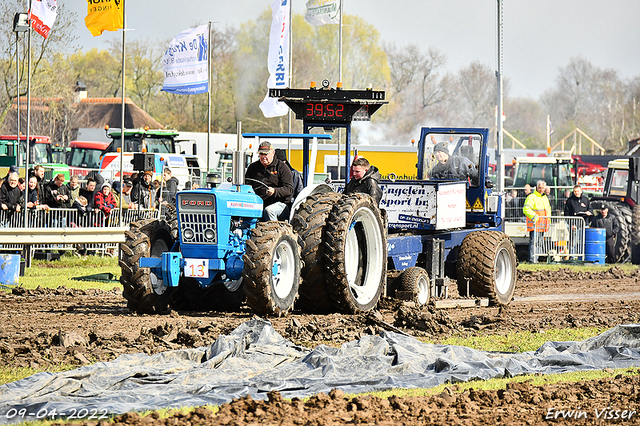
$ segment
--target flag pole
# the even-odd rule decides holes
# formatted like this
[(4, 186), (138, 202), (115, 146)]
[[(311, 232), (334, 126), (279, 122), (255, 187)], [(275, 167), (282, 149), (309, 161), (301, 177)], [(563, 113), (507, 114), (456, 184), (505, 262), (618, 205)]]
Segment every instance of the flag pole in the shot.
[[(343, 21), (343, 0), (340, 0), (339, 25), (339, 70), (338, 81), (342, 83), (342, 77), (343, 79), (342, 70), (342, 43)], [(340, 156), (341, 152), (340, 150), (341, 132), (342, 128), (338, 128), (337, 149), (337, 156), (338, 160), (337, 164), (338, 168), (338, 180), (341, 179), (341, 175)], [(345, 174), (347, 165), (345, 163)]]
[[(29, 16), (28, 38), (27, 51), (28, 56), (27, 59), (27, 104), (26, 135), (25, 144), (26, 148), (25, 159), (25, 178), (26, 182), (25, 193), (28, 194), (28, 181), (29, 177), (28, 174), (30, 155), (30, 120), (31, 80), (31, 17)], [(26, 208), (26, 204), (29, 198), (25, 198), (24, 220), (25, 222), (23, 227), (28, 228), (27, 217), (28, 209)], [(20, 138), (18, 135), (18, 148), (20, 145)], [(19, 110), (17, 114), (21, 114)]]
[[(289, 5), (289, 33), (288, 37), (289, 45), (289, 62), (288, 66), (289, 80), (289, 87), (292, 88), (293, 86), (293, 64), (292, 55), (293, 51), (292, 46), (292, 14), (293, 8), (292, 4), (293, 0), (290, 0)], [(292, 112), (290, 108), (287, 114), (288, 126), (288, 134), (292, 134)], [(287, 158), (290, 163), (291, 160), (291, 141), (290, 137), (287, 141)]]
[(122, 46), (121, 69), (121, 95), (122, 99), (121, 104), (121, 142), (120, 159), (119, 170), (121, 186), (119, 201), (119, 226), (122, 226), (122, 208), (123, 198), (122, 194), (123, 182), (123, 160), (125, 147), (124, 143), (125, 137), (125, 37), (127, 25), (126, 24), (126, 14), (125, 7), (126, 1), (122, 0), (123, 25), (122, 34)]
[[(212, 50), (211, 43), (211, 39), (212, 21), (208, 21), (208, 30), (207, 53), (207, 65), (208, 73), (207, 77), (208, 93), (208, 99), (207, 122), (207, 147), (206, 174), (210, 173), (210, 147), (211, 125), (211, 58), (211, 54)], [(201, 184), (202, 182), (198, 183)]]

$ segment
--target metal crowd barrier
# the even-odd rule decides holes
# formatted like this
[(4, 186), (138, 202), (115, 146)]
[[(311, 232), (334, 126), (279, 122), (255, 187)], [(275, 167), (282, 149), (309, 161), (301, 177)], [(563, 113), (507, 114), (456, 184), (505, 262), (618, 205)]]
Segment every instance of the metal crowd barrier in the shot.
[[(118, 210), (113, 210), (109, 216), (105, 216), (102, 211), (93, 211), (82, 214), (76, 209), (36, 209), (27, 211), (27, 228), (45, 228), (60, 229), (61, 234), (65, 233), (68, 228), (103, 228), (127, 226), (132, 222), (139, 220), (153, 218), (159, 218), (159, 210), (136, 209), (123, 210), (121, 226), (120, 223)], [(88, 243), (86, 244), (37, 244), (29, 245), (30, 252), (27, 256), (31, 257), (36, 252), (72, 251), (77, 250), (92, 252), (101, 255), (117, 255), (117, 244), (112, 243), (94, 244)], [(8, 230), (12, 228), (25, 229), (24, 222), (25, 216), (23, 212), (16, 213), (2, 210), (0, 214), (0, 227)], [(0, 251), (24, 251), (24, 244), (13, 244), (4, 241), (0, 243)]]
[(546, 256), (548, 262), (568, 260), (580, 260), (584, 261), (585, 255), (585, 230), (586, 224), (584, 219), (580, 217), (551, 216), (549, 217), (539, 217), (536, 222), (536, 229), (534, 232), (534, 257)]

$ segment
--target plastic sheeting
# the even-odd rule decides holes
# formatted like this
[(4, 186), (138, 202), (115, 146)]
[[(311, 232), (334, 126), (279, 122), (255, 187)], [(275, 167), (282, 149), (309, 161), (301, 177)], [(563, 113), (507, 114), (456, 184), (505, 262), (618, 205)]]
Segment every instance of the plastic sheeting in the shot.
[(227, 336), (221, 336), (209, 347), (165, 352), (154, 355), (138, 354), (121, 356), (111, 362), (104, 362), (61, 373), (39, 373), (19, 381), (0, 386), (0, 423), (28, 420), (52, 414), (85, 418), (93, 414), (95, 418), (101, 415), (183, 406), (218, 405), (249, 394), (255, 399), (266, 399), (267, 392), (277, 390), (286, 398), (304, 397), (338, 388), (348, 393), (357, 393), (395, 388), (432, 387), (443, 383), (506, 377), (532, 373), (553, 374), (573, 371), (640, 366), (640, 324), (623, 325), (581, 342), (547, 342), (535, 352), (512, 354), (484, 352), (465, 347), (427, 344), (397, 333), (384, 332), (379, 336), (367, 336), (337, 348), (321, 345), (312, 350), (297, 346), (281, 337), (266, 320), (254, 319), (243, 324)]

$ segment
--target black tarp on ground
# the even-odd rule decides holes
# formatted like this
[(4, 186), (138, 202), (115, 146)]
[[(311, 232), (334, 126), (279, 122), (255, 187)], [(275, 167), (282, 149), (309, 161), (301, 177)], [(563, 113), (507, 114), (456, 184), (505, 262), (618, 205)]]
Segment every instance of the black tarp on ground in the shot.
[[(432, 387), (443, 383), (495, 378), (537, 373), (552, 374), (573, 371), (640, 366), (640, 324), (619, 326), (584, 342), (547, 342), (536, 351), (518, 354), (498, 354), (479, 351), (465, 347), (426, 344), (407, 336), (385, 332), (380, 336), (367, 336), (336, 348), (321, 345), (312, 350), (296, 346), (279, 335), (267, 321), (255, 319), (243, 324), (227, 336), (220, 336), (213, 345), (196, 349), (172, 351), (154, 355), (138, 354), (121, 356), (112, 362), (100, 363), (61, 373), (40, 373), (14, 383), (0, 386), (0, 423), (35, 419), (36, 413), (78, 413), (82, 408), (98, 415), (104, 413), (113, 414), (170, 407), (216, 405), (250, 394), (255, 399), (266, 399), (267, 391), (278, 390), (287, 398), (308, 396), (338, 388), (349, 393), (355, 393), (393, 388)], [(23, 408), (27, 414), (22, 418), (14, 413)]]

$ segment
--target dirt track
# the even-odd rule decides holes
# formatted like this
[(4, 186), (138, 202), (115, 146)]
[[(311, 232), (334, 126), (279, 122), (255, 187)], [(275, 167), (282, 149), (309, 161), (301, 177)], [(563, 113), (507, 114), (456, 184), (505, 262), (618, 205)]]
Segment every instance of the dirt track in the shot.
[[(590, 326), (609, 328), (620, 324), (640, 322), (640, 272), (628, 274), (615, 268), (599, 273), (571, 273), (567, 271), (524, 273), (520, 270), (516, 297), (508, 308), (418, 309), (413, 304), (384, 299), (376, 312), (352, 316), (338, 314), (315, 316), (295, 312), (287, 317), (270, 319), (275, 329), (286, 338), (296, 343), (312, 347), (322, 342), (336, 345), (385, 328), (440, 341), (453, 335), (474, 336), (524, 330), (538, 333), (550, 328), (565, 328)], [(0, 325), (0, 363), (39, 368), (63, 362), (79, 365), (112, 359), (124, 353), (155, 353), (168, 350), (209, 345), (221, 334), (227, 334), (253, 316), (248, 310), (235, 314), (174, 312), (166, 316), (137, 315), (129, 311), (119, 289), (108, 291), (81, 291), (62, 288), (26, 291), (17, 287), (11, 292), (0, 292)], [(580, 384), (578, 390), (562, 385), (537, 388), (525, 383), (513, 385), (505, 391), (451, 393), (425, 398), (392, 398), (385, 400), (366, 398), (345, 399), (338, 393), (317, 396), (305, 403), (298, 401), (284, 402), (274, 393), (270, 402), (238, 401), (224, 405), (216, 418), (201, 409), (188, 416), (175, 416), (170, 424), (247, 424), (251, 423), (272, 424), (407, 424), (430, 423), (469, 424), (509, 423), (530, 424), (545, 423), (549, 408), (556, 407), (586, 411), (589, 420), (597, 418), (594, 411), (606, 408), (640, 410), (640, 378), (620, 378)], [(117, 417), (122, 424), (135, 424), (141, 421), (134, 414)], [(636, 414), (624, 421), (638, 423), (640, 416)]]

